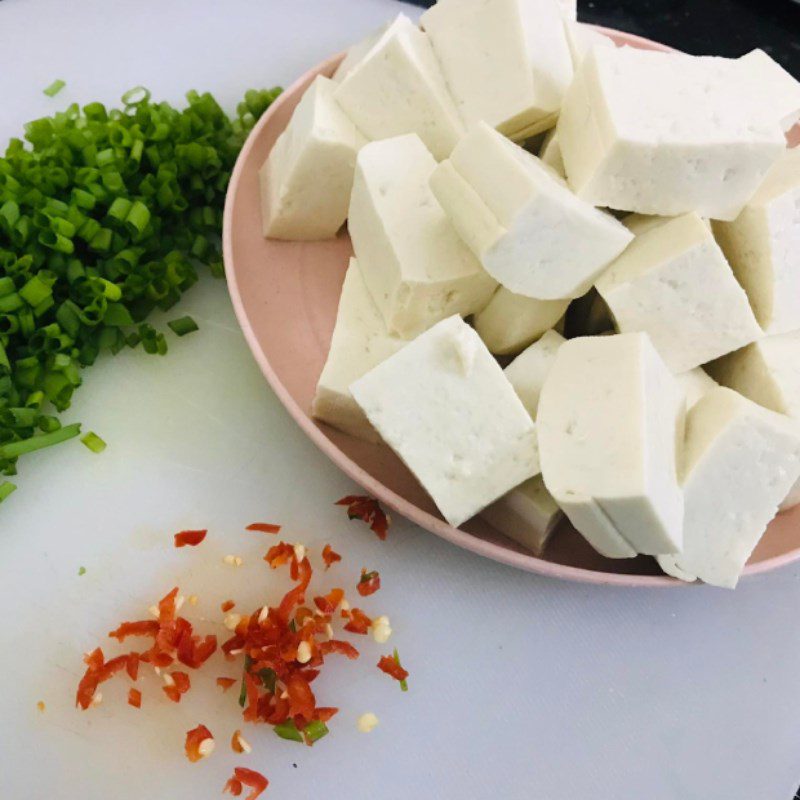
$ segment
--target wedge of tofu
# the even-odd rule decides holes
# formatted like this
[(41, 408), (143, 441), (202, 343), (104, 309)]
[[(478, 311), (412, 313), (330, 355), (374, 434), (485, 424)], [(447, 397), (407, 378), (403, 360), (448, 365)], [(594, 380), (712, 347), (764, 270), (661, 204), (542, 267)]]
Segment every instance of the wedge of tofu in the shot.
[(726, 222), (715, 222), (713, 227), (715, 235), (739, 282), (745, 289), (758, 321), (768, 335), (800, 329), (800, 149), (787, 151), (775, 164), (758, 190), (734, 221)]
[(370, 441), (380, 441), (378, 435), (350, 393), (349, 385), (404, 346), (406, 341), (388, 333), (382, 316), (370, 295), (354, 257), (347, 270), (340, 297), (336, 321), (326, 362), (320, 376), (312, 403), (312, 415), (317, 419), (354, 436)]
[(570, 299), (585, 293), (605, 267), (627, 246), (634, 236), (614, 218), (577, 198), (560, 178), (537, 158), (508, 140), (485, 123), (478, 123), (459, 143), (448, 160), (438, 166), (432, 176), (431, 187), (458, 232), (479, 259), (488, 273), (513, 293), (542, 300)]
[(578, 71), (586, 54), (594, 47), (614, 48), (615, 44), (609, 37), (588, 25), (571, 20), (565, 20), (566, 35), (572, 58), (574, 71)]
[(489, 301), (497, 285), (462, 241), (431, 191), (428, 181), (437, 164), (418, 136), (410, 134), (368, 144), (359, 152), (349, 214), (349, 229), (355, 253), (366, 284), (382, 315), (390, 333), (405, 338), (412, 338), (438, 321), (456, 313), (466, 316), (483, 308)]
[(553, 125), (564, 94), (572, 78), (572, 62), (563, 22), (565, 10), (559, 5), (559, 0), (441, 0), (422, 15), (421, 22), (431, 41), (464, 122), (469, 126), (479, 121), (485, 121), (506, 135), (525, 138)]
[(296, 108), (288, 125), (278, 138), (260, 172), (263, 231), (266, 237), (294, 240), (316, 240), (334, 237), (346, 219), (358, 150), (367, 142), (333, 98), (334, 82), (319, 75), (306, 91)]
[(437, 160), (446, 158), (463, 132), (463, 125), (427, 36), (402, 14), (377, 37), (365, 54), (360, 48), (345, 69), (335, 91), (336, 100), (365, 136), (373, 141), (416, 132)]
[(684, 393), (687, 410), (691, 408), (704, 396), (718, 386), (717, 382), (711, 377), (700, 367), (695, 368), (679, 374), (675, 376)]
[(559, 523), (563, 518), (563, 514), (545, 486), (541, 475), (537, 475), (521, 484), (499, 500), (483, 510), (480, 516), (500, 532), (535, 554), (541, 554)]
[(569, 300), (541, 300), (514, 294), (504, 287), (500, 287), (484, 309), (475, 315), (474, 326), (489, 350), (496, 355), (505, 355), (518, 353), (558, 323), (566, 311), (569, 304)]
[(772, 119), (777, 119), (783, 130), (788, 132), (800, 119), (800, 82), (761, 49), (756, 49), (738, 59), (738, 64), (742, 71), (742, 80), (750, 83), (753, 87), (750, 97), (763, 116)]
[(566, 177), (565, 169), (557, 134), (555, 127), (546, 133), (539, 152), (539, 156), (540, 160), (562, 178)]
[[(706, 369), (721, 384), (730, 388), (766, 408), (788, 416), (800, 423), (800, 331), (766, 337), (707, 365)], [(781, 510), (786, 510), (800, 503), (800, 481), (787, 494), (780, 506)]]
[(573, 339), (561, 345), (542, 390), (538, 406), (537, 423), (542, 473), (546, 487), (577, 529), (599, 553), (612, 558), (632, 557), (638, 553), (655, 555), (680, 552), (682, 541), (683, 497), (678, 481), (677, 443), (683, 439), (684, 403), (682, 391), (645, 334), (635, 333)]
[(566, 341), (563, 336), (553, 329), (543, 334), (540, 339), (529, 346), (512, 361), (504, 370), (507, 377), (531, 417), (535, 420), (537, 416), (540, 395), (548, 375), (555, 361), (558, 350)]
[(504, 374), (475, 331), (457, 315), (441, 321), (351, 385), (353, 397), (385, 441), (409, 467), (451, 525), (458, 526), (521, 483), (540, 472), (535, 426)]
[(747, 561), (770, 521), (776, 514), (780, 503), (800, 474), (800, 437), (794, 424), (785, 417), (765, 409), (727, 388), (720, 387), (706, 394), (688, 413), (685, 444), (684, 511), (683, 551), (679, 554), (658, 556), (658, 562), (664, 571), (683, 580), (699, 579), (716, 586), (734, 588)]
[(742, 79), (745, 69), (735, 60), (623, 48), (594, 48), (587, 53), (564, 99), (557, 129), (568, 181), (578, 196), (596, 205), (645, 214), (673, 216), (691, 212), (714, 219), (731, 220), (737, 216), (786, 147), (780, 120), (763, 116), (763, 105), (753, 99), (757, 93), (752, 81)]
[(610, 308), (618, 328), (621, 332), (642, 331), (647, 333), (661, 356), (673, 372), (680, 373), (710, 361), (754, 341), (763, 335), (743, 289), (739, 285), (707, 225), (697, 215), (690, 214), (674, 218), (639, 234), (627, 249), (597, 281), (596, 288)]

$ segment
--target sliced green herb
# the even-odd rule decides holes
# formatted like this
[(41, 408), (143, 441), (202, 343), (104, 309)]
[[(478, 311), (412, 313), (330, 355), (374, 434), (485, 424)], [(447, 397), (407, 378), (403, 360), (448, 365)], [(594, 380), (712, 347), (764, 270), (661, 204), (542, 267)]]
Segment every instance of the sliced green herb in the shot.
[[(394, 648), (393, 653), (393, 657), (395, 661), (398, 666), (402, 666), (400, 661), (399, 654), (397, 648)], [(408, 692), (408, 684), (406, 679), (399, 681), (401, 690), (404, 692)]]
[(50, 97), (54, 97), (65, 87), (66, 83), (60, 79), (56, 79), (46, 88), (43, 91), (44, 94)]
[(101, 453), (107, 447), (107, 443), (101, 438), (93, 432), (90, 432), (81, 438), (82, 442), (88, 449), (97, 454)]
[(78, 574), (79, 576), (83, 576), (86, 572), (86, 568), (84, 566), (80, 566), (78, 570)]
[(310, 743), (314, 743), (329, 733), (329, 730), (324, 722), (320, 720), (314, 720), (304, 727), (303, 732)]
[(168, 327), (178, 336), (183, 336), (192, 332), (199, 330), (199, 327), (193, 318), (189, 315), (167, 322)]
[(240, 707), (244, 708), (247, 701), (247, 689), (245, 677), (249, 671), (253, 661), (249, 655), (245, 655), (244, 663), (243, 674), (238, 702)]
[(0, 445), (0, 459), (13, 459), (21, 455), (58, 444), (80, 435), (80, 423), (75, 423), (63, 427), (53, 432), (34, 436), (29, 438)]
[(291, 719), (274, 726), (274, 730), (277, 735), (282, 738), (288, 740), (300, 742), (304, 741), (302, 733), (298, 729), (296, 723)]
[(2, 502), (8, 498), (17, 488), (15, 484), (9, 481), (5, 481), (0, 484), (0, 502)]

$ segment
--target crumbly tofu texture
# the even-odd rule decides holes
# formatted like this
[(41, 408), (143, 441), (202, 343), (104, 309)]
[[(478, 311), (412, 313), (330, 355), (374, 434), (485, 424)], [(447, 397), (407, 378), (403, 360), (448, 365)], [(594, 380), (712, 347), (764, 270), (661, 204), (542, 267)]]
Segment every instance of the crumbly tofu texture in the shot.
[(553, 125), (564, 94), (572, 78), (572, 61), (564, 27), (564, 11), (557, 0), (441, 0), (422, 15), (421, 22), (430, 39), (462, 118), (467, 126), (483, 120), (508, 136), (530, 136)]
[(559, 349), (566, 341), (563, 336), (554, 330), (550, 330), (516, 357), (504, 370), (506, 375), (526, 409), (534, 420), (537, 416), (540, 396), (548, 375), (555, 361), (556, 355)]
[(787, 150), (785, 154), (773, 167), (762, 185), (734, 221), (714, 223), (714, 233), (739, 282), (745, 289), (758, 321), (767, 334), (783, 333), (800, 328), (800, 209), (800, 150)]
[(535, 426), (501, 369), (473, 329), (456, 315), (437, 324), (351, 385), (352, 394), (382, 438), (401, 458), (431, 496), (446, 520), (457, 527), (513, 488), (540, 472)]
[(514, 294), (504, 287), (499, 287), (487, 306), (474, 316), (474, 326), (489, 350), (496, 355), (517, 354), (557, 324), (566, 311), (569, 304), (569, 300), (540, 300)]
[(388, 138), (416, 132), (438, 161), (447, 157), (463, 132), (463, 126), (427, 36), (402, 13), (377, 39), (365, 54), (358, 50), (336, 88), (335, 98), (365, 136), (374, 140)]
[(378, 435), (350, 393), (349, 385), (400, 349), (407, 341), (388, 334), (384, 321), (367, 288), (355, 259), (351, 259), (345, 277), (339, 302), (337, 317), (326, 362), (319, 379), (312, 405), (312, 413), (314, 417), (356, 437), (371, 441), (380, 441)]
[(743, 290), (736, 280), (708, 226), (697, 215), (684, 215), (655, 226), (638, 235), (628, 248), (597, 281), (596, 288), (610, 308), (618, 328), (621, 332), (642, 331), (647, 333), (663, 359), (674, 373), (684, 372), (737, 349), (763, 336)]
[(786, 147), (780, 121), (763, 117), (763, 107), (752, 100), (757, 93), (751, 81), (742, 80), (743, 70), (735, 60), (623, 48), (594, 48), (587, 53), (564, 99), (557, 129), (568, 180), (578, 196), (596, 205), (646, 214), (672, 216), (692, 212), (715, 219), (733, 220), (761, 183), (770, 168)]
[(260, 171), (263, 230), (266, 237), (294, 240), (315, 240), (333, 238), (346, 220), (357, 152), (367, 141), (335, 101), (333, 95), (335, 84), (328, 78), (318, 76), (303, 95), (287, 127), (280, 135)]
[(389, 332), (410, 339), (440, 320), (456, 313), (466, 316), (480, 310), (488, 303), (497, 285), (461, 240), (430, 189), (429, 179), (437, 164), (417, 135), (412, 134), (367, 144), (359, 153), (349, 213), (349, 229), (356, 256), (367, 286), (383, 317)]
[(655, 555), (680, 551), (682, 539), (683, 498), (678, 482), (677, 447), (683, 432), (684, 404), (683, 393), (644, 333), (572, 339), (561, 345), (540, 395), (537, 418), (541, 464), (545, 485), (572, 523), (597, 551), (610, 558), (632, 557), (638, 553)]
[(683, 580), (699, 579), (716, 586), (734, 588), (747, 561), (770, 521), (777, 512), (779, 504), (800, 474), (800, 438), (794, 425), (784, 417), (761, 407), (729, 389), (721, 387), (706, 394), (690, 411), (687, 417), (684, 490), (685, 507), (683, 549), (680, 554), (661, 556), (657, 560), (664, 571)]
[(431, 187), (459, 233), (482, 263), (487, 272), (513, 293), (544, 300), (570, 299), (584, 294), (605, 267), (624, 250), (634, 236), (614, 218), (577, 198), (560, 178), (537, 158), (504, 137), (485, 123), (478, 123), (459, 143), (448, 160), (437, 167), (431, 179)]
[(563, 518), (563, 513), (546, 488), (541, 475), (537, 475), (517, 487), (481, 512), (481, 517), (500, 532), (535, 554), (541, 554), (559, 523)]

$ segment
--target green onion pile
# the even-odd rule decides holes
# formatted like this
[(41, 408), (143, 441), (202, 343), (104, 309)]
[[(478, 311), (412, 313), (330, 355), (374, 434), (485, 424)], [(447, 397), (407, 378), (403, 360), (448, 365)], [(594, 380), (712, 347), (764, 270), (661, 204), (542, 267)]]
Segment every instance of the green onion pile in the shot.
[[(18, 456), (79, 436), (79, 424), (62, 426), (56, 414), (69, 407), (74, 390), (81, 384), (81, 370), (103, 354), (141, 345), (144, 352), (163, 355), (167, 350), (166, 336), (145, 321), (152, 311), (170, 309), (198, 279), (197, 266), (204, 263), (217, 278), (223, 274), (219, 236), (225, 192), (234, 162), (248, 131), (281, 90), (248, 91), (231, 121), (211, 95), (188, 92), (186, 109), (151, 101), (149, 91), (139, 87), (123, 95), (121, 109), (107, 109), (103, 104), (71, 105), (66, 111), (26, 124), (25, 140), (13, 139), (0, 163), (0, 474), (16, 475)], [(178, 336), (198, 329), (189, 316), (167, 323)], [(84, 443), (97, 453), (105, 444), (91, 433)], [(0, 502), (16, 488), (9, 481), (0, 483)], [(47, 92), (56, 93), (58, 81)]]

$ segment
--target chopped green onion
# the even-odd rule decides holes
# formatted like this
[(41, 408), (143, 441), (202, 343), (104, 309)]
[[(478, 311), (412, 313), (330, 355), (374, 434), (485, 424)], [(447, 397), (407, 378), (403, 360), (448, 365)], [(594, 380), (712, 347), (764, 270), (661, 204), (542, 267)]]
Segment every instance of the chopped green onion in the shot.
[(13, 483), (9, 481), (5, 481), (0, 484), (0, 503), (6, 499), (16, 490), (17, 486)]
[(249, 670), (252, 664), (252, 659), (249, 655), (245, 655), (243, 674), (238, 702), (240, 707), (244, 708), (247, 700), (247, 691), (245, 677)]
[(80, 566), (78, 570), (78, 575), (80, 576), (84, 576), (82, 575), (86, 574), (86, 569), (84, 566)]
[(107, 443), (93, 432), (90, 432), (81, 438), (82, 443), (91, 451), (98, 454), (107, 448)]
[(329, 730), (324, 722), (320, 720), (315, 720), (306, 725), (303, 731), (307, 739), (310, 743), (314, 743), (329, 733)]
[(199, 330), (199, 327), (192, 317), (188, 315), (171, 321), (166, 324), (177, 336), (181, 337), (189, 333)]
[[(397, 648), (394, 648), (393, 653), (393, 657), (395, 661), (398, 666), (402, 666), (400, 660)], [(408, 684), (406, 679), (399, 681), (401, 690), (404, 692), (408, 692)]]
[(0, 460), (5, 459), (15, 458), (23, 454), (28, 453), (58, 444), (75, 437), (80, 433), (80, 423), (73, 423), (50, 433), (38, 435), (25, 439), (0, 445)]
[(299, 730), (294, 720), (291, 719), (273, 726), (275, 733), (281, 738), (302, 743), (304, 741), (302, 733)]
[(43, 91), (44, 94), (51, 98), (57, 95), (66, 85), (65, 81), (60, 79), (56, 79), (46, 88)]

